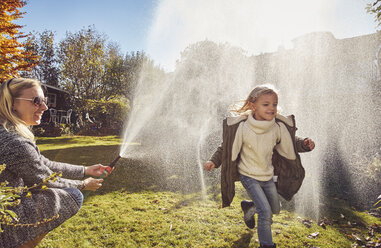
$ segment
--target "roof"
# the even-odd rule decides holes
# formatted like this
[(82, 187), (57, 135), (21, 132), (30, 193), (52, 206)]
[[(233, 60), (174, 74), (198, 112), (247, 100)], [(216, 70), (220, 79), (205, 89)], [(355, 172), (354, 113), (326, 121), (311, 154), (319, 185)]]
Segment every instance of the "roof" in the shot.
[(60, 88), (56, 87), (43, 83), (42, 84), (42, 85), (48, 88), (49, 88), (59, 91), (69, 94), (71, 94), (69, 92)]

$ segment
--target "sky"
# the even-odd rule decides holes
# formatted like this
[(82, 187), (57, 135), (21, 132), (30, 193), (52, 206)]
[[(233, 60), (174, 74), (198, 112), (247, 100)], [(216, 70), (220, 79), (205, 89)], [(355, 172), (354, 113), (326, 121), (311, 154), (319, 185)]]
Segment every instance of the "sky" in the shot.
[(374, 16), (365, 12), (366, 3), (372, 3), (372, 0), (263, 0), (107, 0), (27, 0), (27, 5), (21, 9), (25, 13), (22, 19), (18, 20), (19, 24), (24, 25), (22, 31), (26, 33), (34, 31), (41, 32), (45, 30), (53, 30), (56, 34), (56, 44), (65, 37), (66, 32), (74, 33), (91, 25), (99, 32), (107, 35), (109, 41), (118, 43), (124, 53), (135, 51), (143, 51), (159, 66), (168, 71), (173, 71), (182, 51), (191, 44), (204, 40), (210, 40), (219, 43), (228, 43), (234, 46), (239, 46), (251, 56), (265, 52), (274, 52), (281, 46), (292, 49), (292, 40), (301, 35), (313, 32), (326, 31), (330, 32), (338, 39), (348, 38), (377, 32)]

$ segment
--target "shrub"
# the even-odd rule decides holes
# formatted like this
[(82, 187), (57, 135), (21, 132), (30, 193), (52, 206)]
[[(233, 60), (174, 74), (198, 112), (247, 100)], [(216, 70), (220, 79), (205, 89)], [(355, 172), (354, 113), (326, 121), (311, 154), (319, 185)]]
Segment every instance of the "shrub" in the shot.
[(128, 99), (112, 99), (110, 100), (88, 100), (88, 105), (90, 108), (88, 111), (90, 116), (97, 124), (99, 134), (107, 135), (116, 134), (120, 134), (122, 130), (125, 120), (130, 109), (129, 102), (128, 104)]
[[(63, 176), (56, 173), (53, 173), (50, 177), (46, 178), (41, 184), (36, 184), (31, 187), (9, 187), (7, 181), (0, 183), (0, 232), (3, 232), (2, 225), (23, 226), (37, 226), (55, 219), (58, 218), (58, 215), (54, 216), (49, 219), (45, 219), (40, 221), (36, 223), (24, 224), (18, 224), (18, 217), (15, 212), (11, 210), (14, 206), (15, 207), (21, 203), (20, 198), (19, 200), (21, 194), (26, 193), (26, 197), (32, 197), (31, 190), (36, 188), (41, 187), (42, 190), (47, 189), (46, 183), (51, 180), (54, 181), (56, 180), (57, 176)], [(5, 164), (0, 165), (0, 175), (6, 166)]]
[(59, 124), (62, 129), (62, 130), (61, 134), (66, 135), (72, 135), (73, 133), (74, 124), (71, 123), (67, 124), (61, 124), (63, 123)]
[(36, 136), (41, 137), (60, 137), (64, 130), (64, 125), (62, 124), (63, 125), (56, 123), (51, 122), (49, 123), (42, 123), (38, 126), (33, 127), (33, 131)]
[(45, 131), (43, 127), (39, 126), (35, 127), (33, 127), (33, 131), (34, 135), (38, 137), (42, 137), (44, 135)]

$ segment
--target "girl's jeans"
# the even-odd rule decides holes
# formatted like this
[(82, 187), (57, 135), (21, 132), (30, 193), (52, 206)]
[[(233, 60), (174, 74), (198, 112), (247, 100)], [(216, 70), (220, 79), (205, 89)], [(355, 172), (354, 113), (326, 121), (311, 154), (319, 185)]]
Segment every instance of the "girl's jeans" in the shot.
[(258, 233), (258, 237), (261, 245), (273, 245), (271, 228), (272, 220), (272, 215), (280, 213), (280, 207), (279, 198), (275, 184), (273, 180), (267, 181), (259, 181), (247, 176), (240, 175), (240, 179), (243, 185), (251, 198), (255, 204), (258, 215), (258, 224), (257, 229)]

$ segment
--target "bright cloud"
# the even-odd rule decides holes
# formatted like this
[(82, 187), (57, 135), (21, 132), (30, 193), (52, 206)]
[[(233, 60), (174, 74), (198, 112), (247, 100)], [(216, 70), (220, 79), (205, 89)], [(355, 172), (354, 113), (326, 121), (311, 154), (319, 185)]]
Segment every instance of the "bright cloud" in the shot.
[[(270, 1), (265, 0), (160, 0), (148, 35), (147, 48), (147, 53), (167, 71), (172, 71), (181, 52), (190, 44), (206, 39), (220, 43), (227, 42), (232, 45), (240, 47), (252, 54), (275, 51), (281, 45), (290, 46), (291, 40), (303, 34), (318, 31), (330, 31), (338, 38), (343, 38), (346, 34), (345, 28), (349, 28), (353, 32), (357, 27), (348, 20), (359, 18), (367, 18), (365, 23), (371, 26), (364, 33), (372, 33), (374, 29), (371, 16), (365, 13), (366, 0), (352, 0), (274, 0)], [(348, 37), (359, 35), (355, 33), (347, 33)], [(354, 10), (348, 9), (348, 5), (352, 6)], [(349, 23), (352, 27), (346, 27)]]

